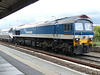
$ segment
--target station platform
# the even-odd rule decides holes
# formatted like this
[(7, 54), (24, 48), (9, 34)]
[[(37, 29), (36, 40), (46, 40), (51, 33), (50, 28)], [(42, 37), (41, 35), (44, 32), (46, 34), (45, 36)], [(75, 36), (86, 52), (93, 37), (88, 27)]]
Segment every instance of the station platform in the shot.
[(31, 55), (21, 52), (5, 46), (1, 45), (0, 46), (0, 75), (86, 75), (86, 74), (70, 69), (66, 67), (61, 66), (51, 62), (47, 61)]
[(0, 75), (25, 75), (23, 73), (13, 66), (0, 56)]

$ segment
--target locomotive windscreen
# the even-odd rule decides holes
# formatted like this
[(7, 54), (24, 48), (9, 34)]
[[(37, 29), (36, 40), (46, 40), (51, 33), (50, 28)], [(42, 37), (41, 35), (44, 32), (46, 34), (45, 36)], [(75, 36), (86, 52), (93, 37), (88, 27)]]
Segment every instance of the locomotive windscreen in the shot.
[(93, 25), (90, 21), (82, 19), (83, 20), (77, 20), (75, 23), (75, 30), (78, 31), (92, 31), (93, 29)]

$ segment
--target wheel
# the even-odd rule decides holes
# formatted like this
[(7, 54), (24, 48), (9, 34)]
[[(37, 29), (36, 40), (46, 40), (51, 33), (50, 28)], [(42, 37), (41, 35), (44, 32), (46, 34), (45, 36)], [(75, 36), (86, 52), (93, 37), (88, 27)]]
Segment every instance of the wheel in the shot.
[(21, 42), (21, 45), (25, 45), (25, 40), (21, 40), (20, 44)]
[(47, 50), (47, 46), (45, 45), (41, 46), (43, 47), (43, 50)]

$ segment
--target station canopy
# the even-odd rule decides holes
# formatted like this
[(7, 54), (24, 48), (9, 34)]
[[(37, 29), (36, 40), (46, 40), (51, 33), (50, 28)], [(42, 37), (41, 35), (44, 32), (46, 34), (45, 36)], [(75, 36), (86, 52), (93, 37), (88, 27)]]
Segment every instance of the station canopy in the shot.
[(24, 7), (37, 1), (39, 0), (0, 0), (0, 19), (18, 10)]

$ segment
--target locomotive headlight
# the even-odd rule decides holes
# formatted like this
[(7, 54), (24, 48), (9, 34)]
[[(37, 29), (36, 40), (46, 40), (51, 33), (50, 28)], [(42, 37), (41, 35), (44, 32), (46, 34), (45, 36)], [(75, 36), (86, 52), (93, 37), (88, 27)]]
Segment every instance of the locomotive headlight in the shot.
[(77, 41), (78, 41), (78, 38), (74, 39)]
[(75, 38), (75, 42), (76, 40), (77, 42), (81, 39), (79, 38)]
[(94, 40), (92, 39), (94, 38), (89, 38), (90, 41)]

